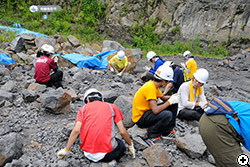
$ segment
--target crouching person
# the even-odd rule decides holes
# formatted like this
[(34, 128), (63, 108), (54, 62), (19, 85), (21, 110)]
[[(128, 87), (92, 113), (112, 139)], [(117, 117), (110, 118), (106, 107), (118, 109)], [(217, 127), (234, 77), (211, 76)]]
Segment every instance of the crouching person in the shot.
[(59, 159), (70, 154), (71, 148), (80, 133), (81, 144), (80, 147), (83, 151), (86, 158), (92, 161), (97, 162), (109, 162), (113, 160), (119, 161), (124, 154), (126, 148), (122, 140), (115, 138), (115, 125), (117, 126), (120, 133), (122, 137), (128, 145), (128, 150), (132, 153), (132, 157), (135, 158), (135, 150), (132, 142), (129, 135), (122, 122), (123, 116), (120, 110), (115, 104), (111, 104), (103, 101), (103, 97), (102, 93), (95, 89), (90, 89), (85, 92), (84, 101), (85, 105), (78, 110), (75, 126), (71, 133), (66, 147), (57, 153)]
[[(42, 54), (44, 55), (36, 59), (35, 66), (35, 73), (34, 77), (37, 83), (42, 84), (44, 84), (49, 87), (54, 86), (57, 88), (59, 87), (63, 87), (61, 82), (63, 77), (63, 72), (59, 70), (58, 69), (57, 62), (58, 58), (52, 59), (52, 57), (54, 53), (54, 48), (50, 45), (44, 45), (42, 49)], [(51, 71), (52, 68), (54, 72), (50, 75)]]

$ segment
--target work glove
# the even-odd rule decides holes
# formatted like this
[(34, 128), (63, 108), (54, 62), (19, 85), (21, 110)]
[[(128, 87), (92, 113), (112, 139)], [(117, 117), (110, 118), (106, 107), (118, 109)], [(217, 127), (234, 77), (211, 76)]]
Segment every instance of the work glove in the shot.
[(204, 109), (207, 103), (208, 102), (199, 102), (199, 106), (203, 109)]
[(121, 72), (116, 75), (120, 76), (122, 75), (122, 72)]
[(132, 145), (128, 145), (128, 150), (131, 152), (133, 160), (135, 157), (135, 149), (132, 141)]
[(175, 104), (179, 102), (180, 96), (180, 95), (176, 93), (172, 95), (168, 100), (168, 102), (171, 104), (169, 105)]
[(143, 68), (147, 71), (151, 70), (150, 69), (150, 67), (146, 66)]
[(110, 71), (113, 72), (114, 72), (114, 70), (111, 66)]
[(181, 63), (180, 63), (182, 67), (186, 68), (186, 66), (183, 62)]
[(58, 151), (57, 155), (59, 159), (60, 158), (61, 160), (61, 158), (69, 156), (71, 151), (69, 150), (68, 152), (65, 147), (64, 149), (60, 149), (62, 150)]

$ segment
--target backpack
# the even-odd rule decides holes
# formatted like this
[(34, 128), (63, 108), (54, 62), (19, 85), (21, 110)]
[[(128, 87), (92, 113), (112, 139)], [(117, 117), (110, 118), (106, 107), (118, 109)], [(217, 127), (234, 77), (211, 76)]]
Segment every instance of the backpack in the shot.
[(234, 110), (230, 104), (226, 101), (225, 101), (220, 98), (214, 98), (208, 103), (207, 103), (205, 108), (204, 109), (205, 114), (209, 116), (212, 115), (222, 115), (222, 114), (224, 115), (229, 114), (227, 115), (233, 116), (235, 111)]

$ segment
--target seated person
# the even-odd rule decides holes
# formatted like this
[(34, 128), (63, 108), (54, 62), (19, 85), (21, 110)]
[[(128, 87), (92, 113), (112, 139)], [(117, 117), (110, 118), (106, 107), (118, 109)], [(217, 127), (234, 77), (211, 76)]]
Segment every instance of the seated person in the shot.
[[(63, 72), (59, 70), (58, 69), (57, 65), (54, 60), (54, 59), (50, 58), (53, 56), (54, 52), (54, 48), (50, 45), (46, 45), (43, 49), (43, 56), (37, 58), (35, 64), (35, 73), (34, 77), (37, 83), (44, 84), (48, 86), (55, 86), (56, 88), (61, 87), (63, 87), (61, 83), (63, 75)], [(54, 71), (54, 72), (51, 76), (50, 74), (52, 68)]]
[(109, 67), (111, 71), (113, 71), (119, 76), (121, 76), (124, 72), (128, 72), (129, 71), (131, 67), (131, 63), (129, 62), (128, 61), (127, 57), (125, 56), (125, 52), (123, 51), (119, 51), (116, 56), (112, 57), (108, 63), (108, 67)]
[(154, 68), (145, 67), (147, 71), (148, 70), (149, 70), (146, 74), (146, 78), (145, 80), (147, 81), (152, 80), (154, 79), (154, 75), (156, 71), (160, 66), (164, 64), (165, 61), (163, 60), (158, 56), (157, 56), (155, 52), (151, 51), (150, 50), (147, 54), (147, 60), (154, 64)]
[(178, 104), (178, 113), (177, 117), (181, 119), (190, 120), (195, 120), (199, 121), (199, 120), (201, 116), (204, 112), (202, 108), (207, 102), (206, 98), (204, 93), (203, 84), (207, 82), (209, 75), (208, 71), (205, 69), (199, 69), (194, 73), (194, 77), (191, 81), (185, 82), (181, 85), (178, 91), (178, 95), (180, 96), (180, 100)]

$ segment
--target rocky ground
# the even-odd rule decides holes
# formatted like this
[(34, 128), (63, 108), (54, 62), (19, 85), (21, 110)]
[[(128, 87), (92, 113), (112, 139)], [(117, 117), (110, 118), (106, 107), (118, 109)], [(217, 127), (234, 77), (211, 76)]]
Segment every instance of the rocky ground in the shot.
[[(146, 132), (138, 128), (131, 123), (131, 112), (133, 96), (143, 83), (139, 76), (144, 72), (143, 67), (150, 64), (145, 59), (141, 59), (137, 64), (134, 74), (126, 74), (121, 77), (119, 77), (107, 70), (90, 70), (84, 68), (80, 69), (76, 67), (71, 68), (63, 67), (61, 69), (64, 73), (63, 83), (64, 89), (47, 88), (38, 84), (34, 85), (34, 67), (31, 65), (16, 66), (14, 69), (9, 71), (1, 65), (0, 68), (0, 153), (0, 166), (10, 167), (13, 166), (17, 167), (26, 166), (53, 167), (104, 166), (128, 166), (164, 166), (187, 167), (214, 166), (214, 161), (212, 157), (206, 150), (206, 148), (199, 135), (198, 126), (198, 122), (184, 122), (177, 120), (182, 126), (176, 125), (176, 142), (162, 143), (149, 147), (141, 141), (139, 136)], [(94, 87), (104, 92), (105, 101), (112, 102), (118, 105), (125, 117), (124, 123), (134, 141), (136, 150), (136, 158), (132, 160), (128, 151), (124, 157), (120, 162), (102, 163), (92, 163), (85, 158), (79, 146), (80, 141), (78, 139), (72, 149), (72, 153), (70, 157), (62, 159), (57, 159), (56, 152), (65, 147), (70, 133), (73, 127), (77, 112), (83, 103), (81, 99), (86, 89), (93, 87)], [(204, 85), (207, 98), (220, 97), (226, 100), (238, 100), (250, 102), (250, 60), (249, 51), (245, 51), (246, 53), (231, 58), (231, 63), (225, 60), (220, 60), (209, 58), (195, 57), (199, 68), (205, 68), (209, 71), (210, 75), (208, 83)], [(59, 114), (47, 109), (56, 108), (54, 105), (55, 96), (63, 97), (65, 92), (70, 92), (70, 103), (64, 104), (70, 108), (62, 110)], [(173, 61), (178, 64), (184, 61), (182, 55), (169, 55), (162, 58)]]

